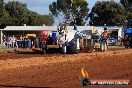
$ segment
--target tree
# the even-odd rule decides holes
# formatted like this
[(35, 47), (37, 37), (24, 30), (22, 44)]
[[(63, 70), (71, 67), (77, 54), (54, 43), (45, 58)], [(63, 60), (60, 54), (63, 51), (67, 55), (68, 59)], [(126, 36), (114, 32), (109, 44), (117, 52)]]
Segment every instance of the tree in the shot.
[(28, 22), (28, 18), (27, 18), (29, 10), (27, 8), (26, 4), (21, 3), (17, 1), (11, 1), (13, 2), (9, 1), (6, 5), (5, 3), (5, 7), (8, 12), (9, 12), (10, 18), (12, 21), (11, 20), (10, 25), (22, 25), (27, 23)]
[(120, 0), (121, 3), (128, 11), (132, 12), (132, 0)]
[(132, 27), (132, 1), (130, 0), (120, 0), (121, 4), (124, 6), (127, 11), (126, 13), (127, 17), (127, 19), (126, 17), (127, 24), (128, 27)]
[(6, 12), (7, 10), (9, 14), (9, 18), (7, 22), (8, 22), (7, 25), (12, 25), (16, 26), (20, 25), (18, 26), (26, 24), (28, 25), (35, 26), (39, 26), (44, 24), (47, 25), (52, 25), (53, 21), (52, 17), (47, 15), (40, 15), (35, 12), (31, 11), (27, 8), (27, 5), (22, 3), (18, 1), (9, 1), (9, 2), (5, 4)]
[(54, 21), (53, 22), (53, 17), (48, 15), (40, 15), (34, 12), (29, 10), (26, 5), (26, 4), (21, 3), (17, 1), (11, 1), (13, 2), (9, 1), (8, 3), (4, 3), (3, 0), (0, 0), (0, 28), (4, 28), (9, 25), (14, 26), (18, 26), (26, 24), (32, 26), (32, 25), (37, 26), (44, 25), (42, 24), (48, 25), (52, 25)]
[[(72, 25), (72, 23), (76, 23), (77, 25), (84, 25), (86, 22), (88, 17), (88, 13), (89, 9), (88, 8), (88, 4), (86, 0), (57, 0), (57, 2), (53, 2), (53, 3), (49, 5), (49, 8), (53, 16), (54, 15), (56, 17), (61, 14), (63, 14), (64, 18), (63, 19), (64, 21), (69, 20), (70, 20), (70, 24)], [(76, 19), (76, 22), (75, 21)]]
[(125, 8), (120, 4), (113, 1), (98, 1), (94, 6), (91, 11), (90, 16), (90, 25), (100, 26), (104, 26), (106, 24), (108, 26), (123, 25), (125, 25), (125, 17), (126, 19), (125, 12)]
[(3, 0), (0, 0), (0, 28), (4, 28), (7, 22), (9, 15), (5, 8)]
[(28, 14), (29, 22), (26, 24), (36, 26), (42, 26), (44, 23), (44, 25), (48, 25), (48, 26), (53, 24), (53, 22), (54, 22), (52, 17), (48, 15), (40, 15), (34, 12), (30, 12), (30, 14)]

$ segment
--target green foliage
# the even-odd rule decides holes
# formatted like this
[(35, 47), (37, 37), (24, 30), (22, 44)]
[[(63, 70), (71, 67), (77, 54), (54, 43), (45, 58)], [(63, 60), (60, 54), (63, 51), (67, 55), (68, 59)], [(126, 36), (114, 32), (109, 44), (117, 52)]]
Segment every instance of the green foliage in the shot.
[(29, 15), (28, 13), (29, 22), (26, 24), (36, 26), (37, 24), (37, 26), (41, 25), (42, 27), (43, 24), (48, 26), (53, 24), (55, 22), (52, 20), (55, 20), (51, 17), (53, 16), (44, 15), (40, 15), (36, 13), (32, 12), (31, 11)]
[(16, 18), (20, 18), (26, 15), (27, 15), (28, 10), (26, 4), (21, 3), (17, 1), (11, 1), (13, 2), (9, 1), (6, 5), (5, 3), (6, 10), (8, 11), (10, 16)]
[(54, 21), (52, 17), (53, 16), (45, 15), (40, 15), (36, 13), (31, 11), (27, 8), (26, 4), (21, 3), (17, 1), (9, 1), (8, 3), (4, 3), (3, 0), (0, 0), (0, 28), (4, 28), (4, 27), (9, 25), (14, 26), (18, 26), (26, 24), (29, 25), (40, 26), (40, 25), (42, 26), (43, 24), (48, 25), (52, 25)]
[(132, 12), (132, 0), (120, 0), (121, 3), (126, 9), (127, 10), (131, 12)]
[(23, 25), (23, 24), (28, 22), (27, 16), (28, 10), (26, 4), (21, 3), (17, 1), (11, 1), (13, 2), (9, 1), (6, 5), (5, 3), (5, 7), (9, 14), (10, 21), (8, 25)]
[(127, 12), (126, 11), (127, 19), (126, 17), (127, 22), (127, 26), (130, 27), (132, 27), (132, 0), (120, 0), (121, 3), (125, 8)]
[(5, 8), (3, 0), (0, 0), (0, 28), (4, 28), (5, 25), (8, 19), (9, 14), (8, 13), (5, 9)]
[(123, 6), (122, 8), (122, 5), (113, 1), (98, 1), (94, 6), (92, 9), (91, 13), (90, 14), (90, 25), (100, 26), (104, 26), (106, 24), (108, 26), (123, 25), (125, 25), (125, 20), (126, 16), (125, 15), (125, 10)]
[(71, 22), (71, 23), (75, 21), (76, 20), (77, 20), (76, 23), (78, 25), (84, 25), (87, 20), (88, 16), (88, 10), (89, 12), (88, 5), (88, 4), (86, 0), (57, 0), (57, 2), (53, 2), (53, 3), (49, 5), (49, 8), (52, 14), (53, 15), (57, 17), (60, 13), (63, 13), (63, 15), (65, 19), (63, 20), (67, 21), (65, 20), (70, 20)]

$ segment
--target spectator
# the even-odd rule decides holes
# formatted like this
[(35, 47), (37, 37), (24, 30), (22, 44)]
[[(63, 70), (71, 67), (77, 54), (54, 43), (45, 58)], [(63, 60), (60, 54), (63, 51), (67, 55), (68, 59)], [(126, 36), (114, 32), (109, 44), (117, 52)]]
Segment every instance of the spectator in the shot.
[(37, 47), (38, 49), (39, 45), (39, 37), (36, 37), (35, 40), (35, 47)]
[(3, 45), (6, 46), (6, 37), (7, 36), (3, 35)]
[(7, 41), (7, 48), (10, 48), (9, 44), (10, 38), (8, 34), (7, 38), (6, 43)]
[(25, 44), (26, 40), (26, 39), (24, 37), (24, 40), (22, 42), (22, 47), (24, 50), (26, 43)]
[(27, 36), (26, 41), (26, 48), (29, 48), (29, 40)]
[(20, 42), (19, 45), (21, 49), (23, 46), (24, 37), (21, 35), (20, 38)]
[(32, 43), (31, 39), (28, 39), (28, 45), (30, 49), (31, 47)]
[(20, 39), (21, 42), (22, 40), (23, 42), (24, 38), (21, 34)]
[(16, 40), (14, 35), (13, 34), (12, 41), (12, 48), (15, 48), (16, 44), (15, 45)]
[(16, 38), (15, 43), (17, 50), (18, 48), (18, 39)]
[(13, 37), (9, 36), (9, 42), (8, 40), (9, 47), (7, 48), (12, 48), (12, 38)]

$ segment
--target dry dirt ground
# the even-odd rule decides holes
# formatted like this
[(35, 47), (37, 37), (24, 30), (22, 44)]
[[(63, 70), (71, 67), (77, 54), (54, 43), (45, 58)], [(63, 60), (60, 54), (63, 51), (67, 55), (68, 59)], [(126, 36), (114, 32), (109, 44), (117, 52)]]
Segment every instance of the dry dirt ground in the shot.
[[(46, 87), (75, 88), (81, 88), (80, 81), (82, 77), (81, 72), (82, 67), (86, 68), (89, 73), (90, 77), (90, 79), (127, 79), (132, 80), (132, 49), (121, 49), (115, 50), (117, 49), (111, 49), (110, 51), (104, 52), (83, 53), (77, 54), (65, 54), (67, 55), (61, 54), (47, 54), (49, 55), (37, 54), (33, 53), (27, 54), (21, 54), (9, 53), (6, 51), (0, 51), (0, 88), (7, 88), (5, 87), (12, 88), (30, 88), (37, 87), (35, 88), (42, 87)], [(90, 86), (87, 88), (132, 88), (131, 84), (127, 86)]]

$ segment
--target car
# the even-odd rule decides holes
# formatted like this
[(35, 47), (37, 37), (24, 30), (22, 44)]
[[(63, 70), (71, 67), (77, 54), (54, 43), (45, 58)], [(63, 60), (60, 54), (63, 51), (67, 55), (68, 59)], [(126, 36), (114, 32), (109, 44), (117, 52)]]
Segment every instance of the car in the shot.
[(117, 43), (117, 39), (113, 38), (108, 38), (108, 45), (116, 45)]

